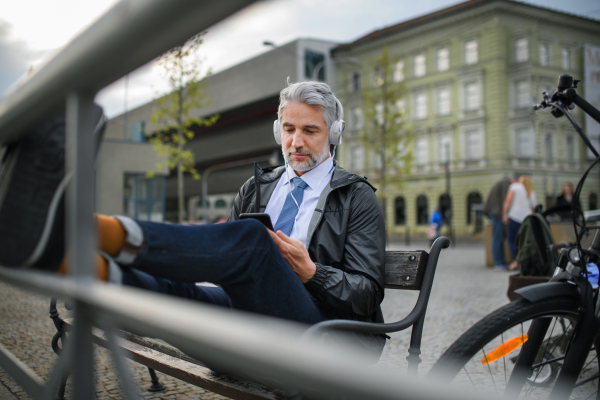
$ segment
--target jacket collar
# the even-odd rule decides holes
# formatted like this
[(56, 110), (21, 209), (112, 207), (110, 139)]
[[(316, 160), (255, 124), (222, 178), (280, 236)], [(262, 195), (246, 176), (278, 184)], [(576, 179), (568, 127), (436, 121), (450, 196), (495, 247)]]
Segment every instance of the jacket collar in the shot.
[[(368, 184), (374, 191), (378, 190), (370, 184), (365, 177), (361, 177), (355, 174), (351, 173), (339, 166), (337, 160), (334, 160), (334, 169), (330, 185), (333, 190), (359, 181)], [(263, 169), (260, 169), (261, 173), (258, 178), (260, 183), (271, 183), (279, 179), (285, 170), (285, 166), (278, 166), (276, 167), (267, 167)]]

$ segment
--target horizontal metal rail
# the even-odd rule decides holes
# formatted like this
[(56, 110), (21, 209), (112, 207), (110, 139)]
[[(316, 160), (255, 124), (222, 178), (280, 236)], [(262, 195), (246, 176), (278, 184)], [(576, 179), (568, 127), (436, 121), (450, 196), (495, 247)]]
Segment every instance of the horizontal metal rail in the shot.
[(425, 385), (403, 376), (397, 370), (385, 371), (365, 367), (367, 363), (359, 350), (349, 351), (347, 345), (341, 347), (339, 343), (322, 340), (307, 343), (300, 338), (306, 330), (305, 325), (259, 315), (235, 311), (223, 312), (222, 308), (151, 293), (147, 291), (98, 283), (83, 286), (75, 280), (41, 273), (16, 270), (0, 267), (0, 278), (4, 281), (51, 296), (64, 296), (87, 305), (93, 313), (92, 318), (99, 321), (110, 320), (113, 326), (149, 336), (160, 338), (177, 347), (186, 353), (220, 370), (235, 373), (251, 372), (256, 376), (261, 376), (311, 392), (320, 392), (326, 397), (357, 399), (469, 399), (470, 397), (444, 387), (429, 383)]

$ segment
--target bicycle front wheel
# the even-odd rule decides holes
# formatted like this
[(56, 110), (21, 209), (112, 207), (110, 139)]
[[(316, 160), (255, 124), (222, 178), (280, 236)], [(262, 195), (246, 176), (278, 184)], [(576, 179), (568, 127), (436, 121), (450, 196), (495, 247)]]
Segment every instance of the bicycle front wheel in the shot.
[[(514, 379), (512, 379), (509, 398), (530, 399), (543, 399), (548, 397), (563, 363), (564, 356), (572, 337), (579, 313), (579, 303), (569, 298), (554, 298), (532, 303), (522, 299), (509, 304), (493, 312), (481, 320), (461, 336), (441, 357), (432, 369), (429, 376), (439, 382), (453, 385), (463, 389), (470, 389), (478, 394), (487, 393), (503, 396), (521, 350), (526, 342), (530, 340), (530, 349), (535, 339), (528, 336), (529, 329), (534, 319), (538, 325), (542, 321), (547, 324), (544, 337), (538, 337), (539, 346), (535, 346), (533, 363), (526, 373), (527, 377), (518, 385), (515, 394)], [(597, 350), (590, 353), (570, 398), (580, 399), (595, 398), (598, 391), (598, 360)]]

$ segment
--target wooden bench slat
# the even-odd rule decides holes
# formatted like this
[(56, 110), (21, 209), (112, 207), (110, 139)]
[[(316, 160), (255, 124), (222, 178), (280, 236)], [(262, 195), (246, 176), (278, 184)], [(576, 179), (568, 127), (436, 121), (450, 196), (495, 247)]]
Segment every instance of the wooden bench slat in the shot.
[(423, 276), (429, 254), (424, 251), (420, 250), (418, 251), (386, 251), (385, 278), (385, 287), (393, 289), (420, 290)]

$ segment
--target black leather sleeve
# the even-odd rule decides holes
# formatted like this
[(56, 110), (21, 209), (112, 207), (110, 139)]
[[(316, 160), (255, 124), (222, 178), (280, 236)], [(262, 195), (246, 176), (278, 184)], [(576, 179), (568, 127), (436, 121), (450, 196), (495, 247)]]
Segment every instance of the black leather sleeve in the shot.
[(366, 184), (356, 184), (352, 193), (349, 205), (349, 214), (346, 231), (345, 240), (339, 238), (331, 238), (332, 243), (324, 244), (330, 246), (343, 245), (343, 264), (341, 268), (316, 263), (317, 268), (316, 273), (311, 280), (304, 285), (317, 301), (322, 303), (329, 309), (335, 310), (347, 315), (371, 316), (377, 311), (384, 296), (385, 262), (385, 240), (383, 216), (375, 195), (372, 189)]
[(249, 198), (253, 195), (254, 191), (254, 177), (250, 177), (242, 186), (238, 192), (235, 199), (234, 198), (233, 206), (227, 221), (235, 221), (239, 219), (239, 215), (245, 211), (242, 211), (246, 208), (246, 204)]

